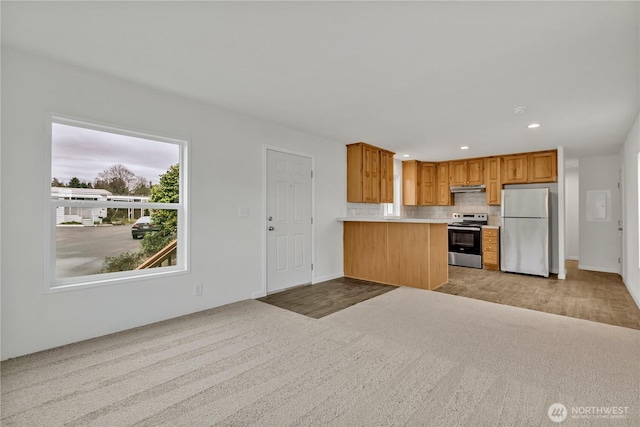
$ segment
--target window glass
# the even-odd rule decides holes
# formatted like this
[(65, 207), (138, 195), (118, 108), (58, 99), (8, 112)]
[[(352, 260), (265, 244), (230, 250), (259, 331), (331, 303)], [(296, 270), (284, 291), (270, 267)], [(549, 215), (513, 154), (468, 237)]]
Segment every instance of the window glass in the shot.
[(186, 264), (185, 253), (179, 245), (184, 235), (184, 208), (182, 201), (185, 142), (178, 141), (63, 119), (53, 118), (51, 126), (51, 188), (50, 203), (54, 230), (52, 234), (50, 284), (51, 288), (141, 275), (164, 268), (169, 270), (184, 269)]

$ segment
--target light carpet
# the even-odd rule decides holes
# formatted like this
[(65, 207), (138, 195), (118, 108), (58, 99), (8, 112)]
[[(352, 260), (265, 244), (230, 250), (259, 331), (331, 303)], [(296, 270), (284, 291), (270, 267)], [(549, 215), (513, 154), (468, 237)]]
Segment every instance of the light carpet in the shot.
[(432, 426), (557, 425), (546, 415), (551, 404), (562, 403), (569, 413), (562, 425), (640, 425), (640, 331), (410, 288), (400, 288), (318, 320), (255, 301), (245, 301), (168, 321), (11, 360), (2, 363), (2, 426), (102, 426), (309, 425), (362, 426), (385, 425)]

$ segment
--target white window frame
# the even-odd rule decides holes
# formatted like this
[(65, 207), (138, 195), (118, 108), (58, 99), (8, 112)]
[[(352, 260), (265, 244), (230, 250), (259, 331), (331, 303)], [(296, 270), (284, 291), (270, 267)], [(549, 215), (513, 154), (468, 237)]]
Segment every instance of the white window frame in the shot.
[[(45, 197), (45, 251), (44, 258), (45, 274), (44, 293), (51, 293), (83, 289), (189, 273), (188, 231), (189, 227), (188, 208), (188, 178), (189, 174), (188, 161), (189, 140), (162, 136), (124, 128), (91, 120), (75, 118), (55, 113), (47, 113), (47, 147), (45, 151), (47, 167)], [(52, 134), (52, 127), (54, 123), (145, 139), (177, 145), (179, 149), (179, 203), (122, 202), (67, 200), (56, 200), (51, 198)], [(157, 268), (98, 274), (56, 279), (55, 275), (56, 255), (56, 207), (67, 207), (106, 208), (114, 206), (142, 209), (175, 209), (178, 213), (177, 246), (177, 265)]]

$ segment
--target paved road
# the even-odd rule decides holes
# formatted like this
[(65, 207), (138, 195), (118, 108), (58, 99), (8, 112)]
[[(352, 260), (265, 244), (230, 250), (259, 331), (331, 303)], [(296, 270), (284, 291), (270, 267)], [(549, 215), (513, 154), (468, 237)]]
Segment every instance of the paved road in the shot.
[(140, 240), (132, 240), (130, 224), (121, 226), (79, 227), (70, 227), (60, 226), (56, 227), (56, 278), (72, 277), (97, 273), (102, 266), (105, 257), (116, 256), (126, 251), (135, 252), (140, 249)]

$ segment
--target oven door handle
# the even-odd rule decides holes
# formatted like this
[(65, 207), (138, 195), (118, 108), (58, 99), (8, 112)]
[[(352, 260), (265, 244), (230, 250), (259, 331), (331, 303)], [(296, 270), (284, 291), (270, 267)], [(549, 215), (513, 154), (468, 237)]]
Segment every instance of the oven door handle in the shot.
[(450, 230), (467, 231), (480, 231), (481, 229), (477, 227), (462, 227), (452, 226), (448, 226), (449, 231)]

